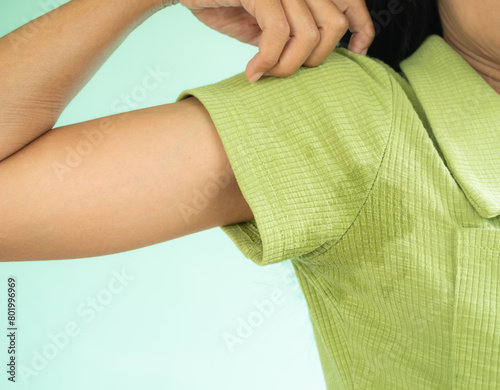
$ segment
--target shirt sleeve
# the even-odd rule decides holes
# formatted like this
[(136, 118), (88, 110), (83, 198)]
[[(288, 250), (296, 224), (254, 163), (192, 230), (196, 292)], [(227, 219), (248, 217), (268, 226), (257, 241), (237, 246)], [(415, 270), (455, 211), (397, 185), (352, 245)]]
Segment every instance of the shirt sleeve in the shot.
[(387, 145), (392, 124), (392, 82), (388, 66), (377, 60), (352, 53), (342, 48), (337, 48), (318, 68), (301, 68), (287, 78), (267, 77), (253, 84), (247, 81), (243, 72), (216, 83), (183, 91), (177, 101), (193, 96), (200, 100), (211, 116), (222, 142), (241, 192), (252, 210), (255, 219), (221, 227), (243, 254), (258, 265), (267, 265), (309, 254), (328, 242), (340, 240), (355, 220), (372, 188)]

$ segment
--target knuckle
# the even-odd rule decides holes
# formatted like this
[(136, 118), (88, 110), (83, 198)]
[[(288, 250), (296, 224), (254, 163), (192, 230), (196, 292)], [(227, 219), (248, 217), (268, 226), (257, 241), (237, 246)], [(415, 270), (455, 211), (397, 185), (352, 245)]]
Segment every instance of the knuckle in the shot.
[(271, 28), (272, 31), (276, 34), (281, 35), (287, 37), (290, 35), (290, 28), (289, 24), (285, 21), (283, 20), (279, 20), (275, 22)]
[(335, 20), (335, 25), (339, 28), (343, 30), (347, 30), (349, 26), (349, 22), (347, 18), (344, 14), (341, 14), (337, 16)]
[(336, 22), (336, 14), (332, 13), (332, 15), (323, 22), (323, 27), (329, 30), (333, 30), (337, 28), (338, 26)]
[(368, 21), (364, 27), (364, 30), (366, 34), (372, 41), (375, 36), (376, 32), (374, 25), (370, 20), (369, 23)]
[(320, 41), (321, 37), (321, 35), (317, 27), (315, 26), (308, 26), (306, 30), (306, 32), (307, 40), (314, 43), (315, 47)]

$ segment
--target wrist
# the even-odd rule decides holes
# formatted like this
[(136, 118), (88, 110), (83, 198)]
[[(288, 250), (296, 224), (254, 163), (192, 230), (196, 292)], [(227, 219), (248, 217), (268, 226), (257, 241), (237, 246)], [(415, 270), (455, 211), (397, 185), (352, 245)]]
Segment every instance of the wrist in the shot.
[[(163, 0), (128, 0), (131, 4), (132, 2), (137, 9), (139, 13), (143, 13), (147, 17), (151, 16), (164, 8)], [(116, 0), (122, 3), (127, 0)], [(171, 0), (166, 0), (169, 1)]]

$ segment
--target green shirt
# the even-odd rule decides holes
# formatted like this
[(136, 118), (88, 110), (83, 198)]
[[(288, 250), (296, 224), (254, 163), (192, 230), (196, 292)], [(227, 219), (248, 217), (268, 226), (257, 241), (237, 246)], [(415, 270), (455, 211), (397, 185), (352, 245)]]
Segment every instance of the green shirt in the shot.
[(328, 390), (355, 389), (500, 389), (500, 97), (461, 56), (437, 35), (429, 37), (413, 55), (401, 63), (401, 74), (382, 62), (338, 48), (318, 68), (302, 68), (288, 78), (265, 78), (251, 85), (241, 73), (217, 83), (183, 91), (178, 100), (194, 95), (204, 104), (214, 122), (242, 192), (256, 219), (221, 227), (244, 255), (260, 266), (290, 259), (306, 299)]

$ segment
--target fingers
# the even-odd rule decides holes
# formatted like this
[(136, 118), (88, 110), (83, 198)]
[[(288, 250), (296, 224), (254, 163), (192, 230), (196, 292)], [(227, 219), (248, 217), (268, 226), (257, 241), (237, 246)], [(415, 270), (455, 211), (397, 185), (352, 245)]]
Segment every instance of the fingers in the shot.
[(247, 66), (246, 73), (247, 79), (252, 82), (257, 81), (260, 77), (277, 63), (290, 34), (290, 27), (284, 11), (279, 0), (263, 1), (256, 0), (253, 4), (258, 3), (253, 10), (245, 7), (249, 13), (255, 17), (262, 31), (262, 34), (259, 43), (259, 51), (250, 61)]
[(290, 28), (290, 38), (287, 42), (284, 49), (275, 65), (266, 72), (270, 74), (279, 77), (285, 77), (292, 74), (306, 62), (321, 40), (321, 34), (314, 18), (304, 0), (287, 0), (284, 4), (284, 9)]
[(264, 1), (254, 0), (254, 10), (248, 10), (256, 19), (262, 32), (259, 44), (259, 51), (249, 63), (246, 70), (247, 79), (252, 82), (257, 81), (264, 73), (280, 77), (286, 77), (292, 74), (303, 65), (312, 67), (320, 65), (331, 53), (349, 27), (353, 35), (349, 45), (349, 49), (359, 54), (365, 54), (375, 35), (372, 21), (364, 0), (278, 0)]
[[(349, 7), (345, 7), (346, 15), (330, 0), (283, 0), (283, 2), (275, 1), (255, 1), (255, 17), (263, 32), (259, 44), (259, 51), (249, 63), (246, 72), (248, 80), (255, 83), (264, 73), (283, 78), (290, 75), (303, 65), (308, 66), (319, 66), (333, 50), (352, 22), (351, 30), (354, 34), (351, 43), (359, 55), (371, 43), (370, 36), (370, 29), (371, 20), (363, 0), (350, 0)], [(367, 17), (370, 23), (365, 22)]]
[(349, 22), (349, 29), (352, 33), (348, 48), (350, 50), (358, 54), (365, 54), (375, 37), (375, 30), (372, 19), (366, 6), (365, 0), (350, 0), (348, 5), (341, 6), (340, 11), (344, 13)]
[(332, 0), (305, 0), (308, 7), (316, 23), (321, 38), (319, 43), (309, 56), (303, 65), (313, 67), (318, 66), (329, 56), (345, 33), (349, 26), (349, 22), (345, 15), (332, 3)]

